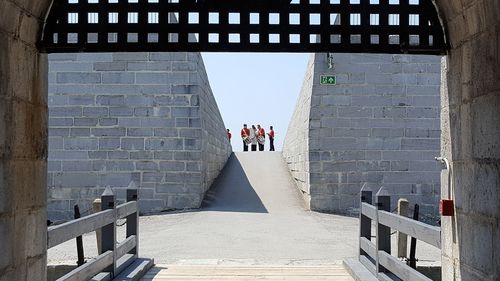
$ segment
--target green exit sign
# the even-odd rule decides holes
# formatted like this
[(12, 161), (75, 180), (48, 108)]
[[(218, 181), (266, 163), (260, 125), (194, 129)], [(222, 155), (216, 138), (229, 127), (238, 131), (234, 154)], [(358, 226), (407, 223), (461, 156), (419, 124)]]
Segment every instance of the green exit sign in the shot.
[(321, 75), (320, 78), (320, 84), (323, 85), (336, 85), (336, 76), (332, 75)]

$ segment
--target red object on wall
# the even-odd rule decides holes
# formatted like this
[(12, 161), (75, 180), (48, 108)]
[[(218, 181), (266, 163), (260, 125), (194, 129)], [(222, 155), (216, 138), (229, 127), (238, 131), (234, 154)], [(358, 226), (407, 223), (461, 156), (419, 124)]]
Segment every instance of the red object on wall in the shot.
[(454, 205), (453, 200), (447, 199), (441, 199), (439, 207), (440, 214), (443, 216), (454, 216)]

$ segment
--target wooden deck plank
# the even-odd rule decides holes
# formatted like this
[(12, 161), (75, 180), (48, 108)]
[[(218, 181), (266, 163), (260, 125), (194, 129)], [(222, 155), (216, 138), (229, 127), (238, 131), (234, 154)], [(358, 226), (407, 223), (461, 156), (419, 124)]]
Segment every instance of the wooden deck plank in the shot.
[(313, 281), (327, 280), (350, 281), (354, 280), (345, 269), (342, 265), (314, 266), (244, 266), (236, 265), (238, 266), (191, 265), (158, 265), (150, 270), (144, 277), (142, 281), (162, 281), (175, 280), (182, 281), (205, 280), (232, 280), (236, 281), (253, 280), (262, 280)]

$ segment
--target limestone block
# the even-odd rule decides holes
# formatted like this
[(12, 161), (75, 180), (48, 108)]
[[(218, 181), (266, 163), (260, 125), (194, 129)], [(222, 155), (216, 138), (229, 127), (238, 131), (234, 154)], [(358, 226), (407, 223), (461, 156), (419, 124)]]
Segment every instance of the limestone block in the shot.
[(151, 128), (127, 128), (127, 136), (132, 137), (146, 137), (153, 136), (153, 129)]
[[(168, 196), (201, 198), (222, 169), (231, 151), (223, 123), (210, 87), (200, 56), (182, 53), (106, 54), (56, 55), (49, 73), (53, 76), (50, 88), (51, 111), (57, 116), (52, 116), (50, 134), (53, 139), (49, 156), (51, 163), (50, 185), (61, 189), (66, 179), (76, 189), (94, 184), (98, 186), (126, 187), (130, 181), (135, 181), (140, 188), (148, 188), (147, 198), (152, 205), (142, 208), (143, 212), (174, 208), (168, 202), (174, 202), (178, 208), (183, 202), (193, 207), (193, 202), (201, 203), (200, 199), (172, 199), (157, 191), (157, 184), (171, 183), (184, 186)], [(55, 206), (50, 215), (59, 218), (69, 218), (70, 206)], [(88, 182), (76, 183), (78, 176), (94, 171)], [(83, 204), (93, 198), (80, 198), (78, 194), (76, 199)], [(172, 174), (187, 171), (191, 174)], [(52, 192), (50, 196), (56, 196), (57, 192)], [(93, 160), (85, 164), (86, 159)], [(65, 197), (71, 194), (59, 194)], [(70, 172), (74, 174), (63, 175)]]
[(95, 103), (94, 98), (93, 96), (69, 96), (68, 99), (68, 105), (83, 105), (81, 106), (88, 105), (92, 105)]
[(99, 125), (104, 127), (107, 126), (114, 126), (118, 124), (118, 119), (116, 118), (100, 118), (99, 121)]
[(83, 110), (83, 116), (88, 117), (105, 117), (109, 116), (109, 109), (106, 107), (84, 107)]
[(190, 171), (192, 170), (186, 169), (186, 164), (185, 162), (175, 161), (160, 161), (159, 164), (160, 170), (165, 171), (182, 171), (187, 170), (185, 171)]
[(111, 84), (130, 84), (135, 82), (135, 73), (123, 72), (106, 72), (102, 73), (102, 83)]
[(49, 115), (55, 117), (66, 117), (70, 116), (73, 117), (82, 116), (82, 108), (77, 106), (71, 107), (66, 106), (64, 107), (51, 107), (49, 110)]
[(66, 72), (62, 73), (60, 72), (56, 74), (56, 79), (57, 83), (64, 84), (75, 84), (96, 83), (100, 83), (101, 81), (101, 75), (97, 73), (77, 72)]
[(127, 150), (144, 150), (145, 146), (145, 142), (144, 138), (121, 138), (121, 148)]
[(93, 169), (92, 162), (88, 161), (63, 161), (62, 164), (62, 170), (65, 171), (92, 171)]
[[(98, 118), (74, 118), (74, 126), (80, 126), (87, 127), (96, 126), (98, 123)], [(52, 130), (54, 129), (50, 129), (48, 130)]]
[(127, 63), (125, 62), (95, 62), (91, 65), (93, 65), (93, 70), (96, 71), (125, 71), (127, 68)]
[(181, 194), (177, 195), (169, 196), (168, 201), (168, 205), (173, 207), (174, 208), (178, 209), (189, 208), (197, 208), (201, 203), (202, 198), (198, 195), (192, 194)]

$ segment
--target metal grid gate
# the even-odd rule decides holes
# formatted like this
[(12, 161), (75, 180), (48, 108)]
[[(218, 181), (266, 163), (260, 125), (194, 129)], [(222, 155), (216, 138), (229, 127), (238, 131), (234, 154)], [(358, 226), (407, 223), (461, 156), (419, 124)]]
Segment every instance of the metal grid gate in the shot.
[(47, 20), (39, 47), (42, 52), (182, 51), (239, 52), (328, 52), (444, 54), (447, 48), (444, 33), (431, 0), (158, 0), (55, 0)]

